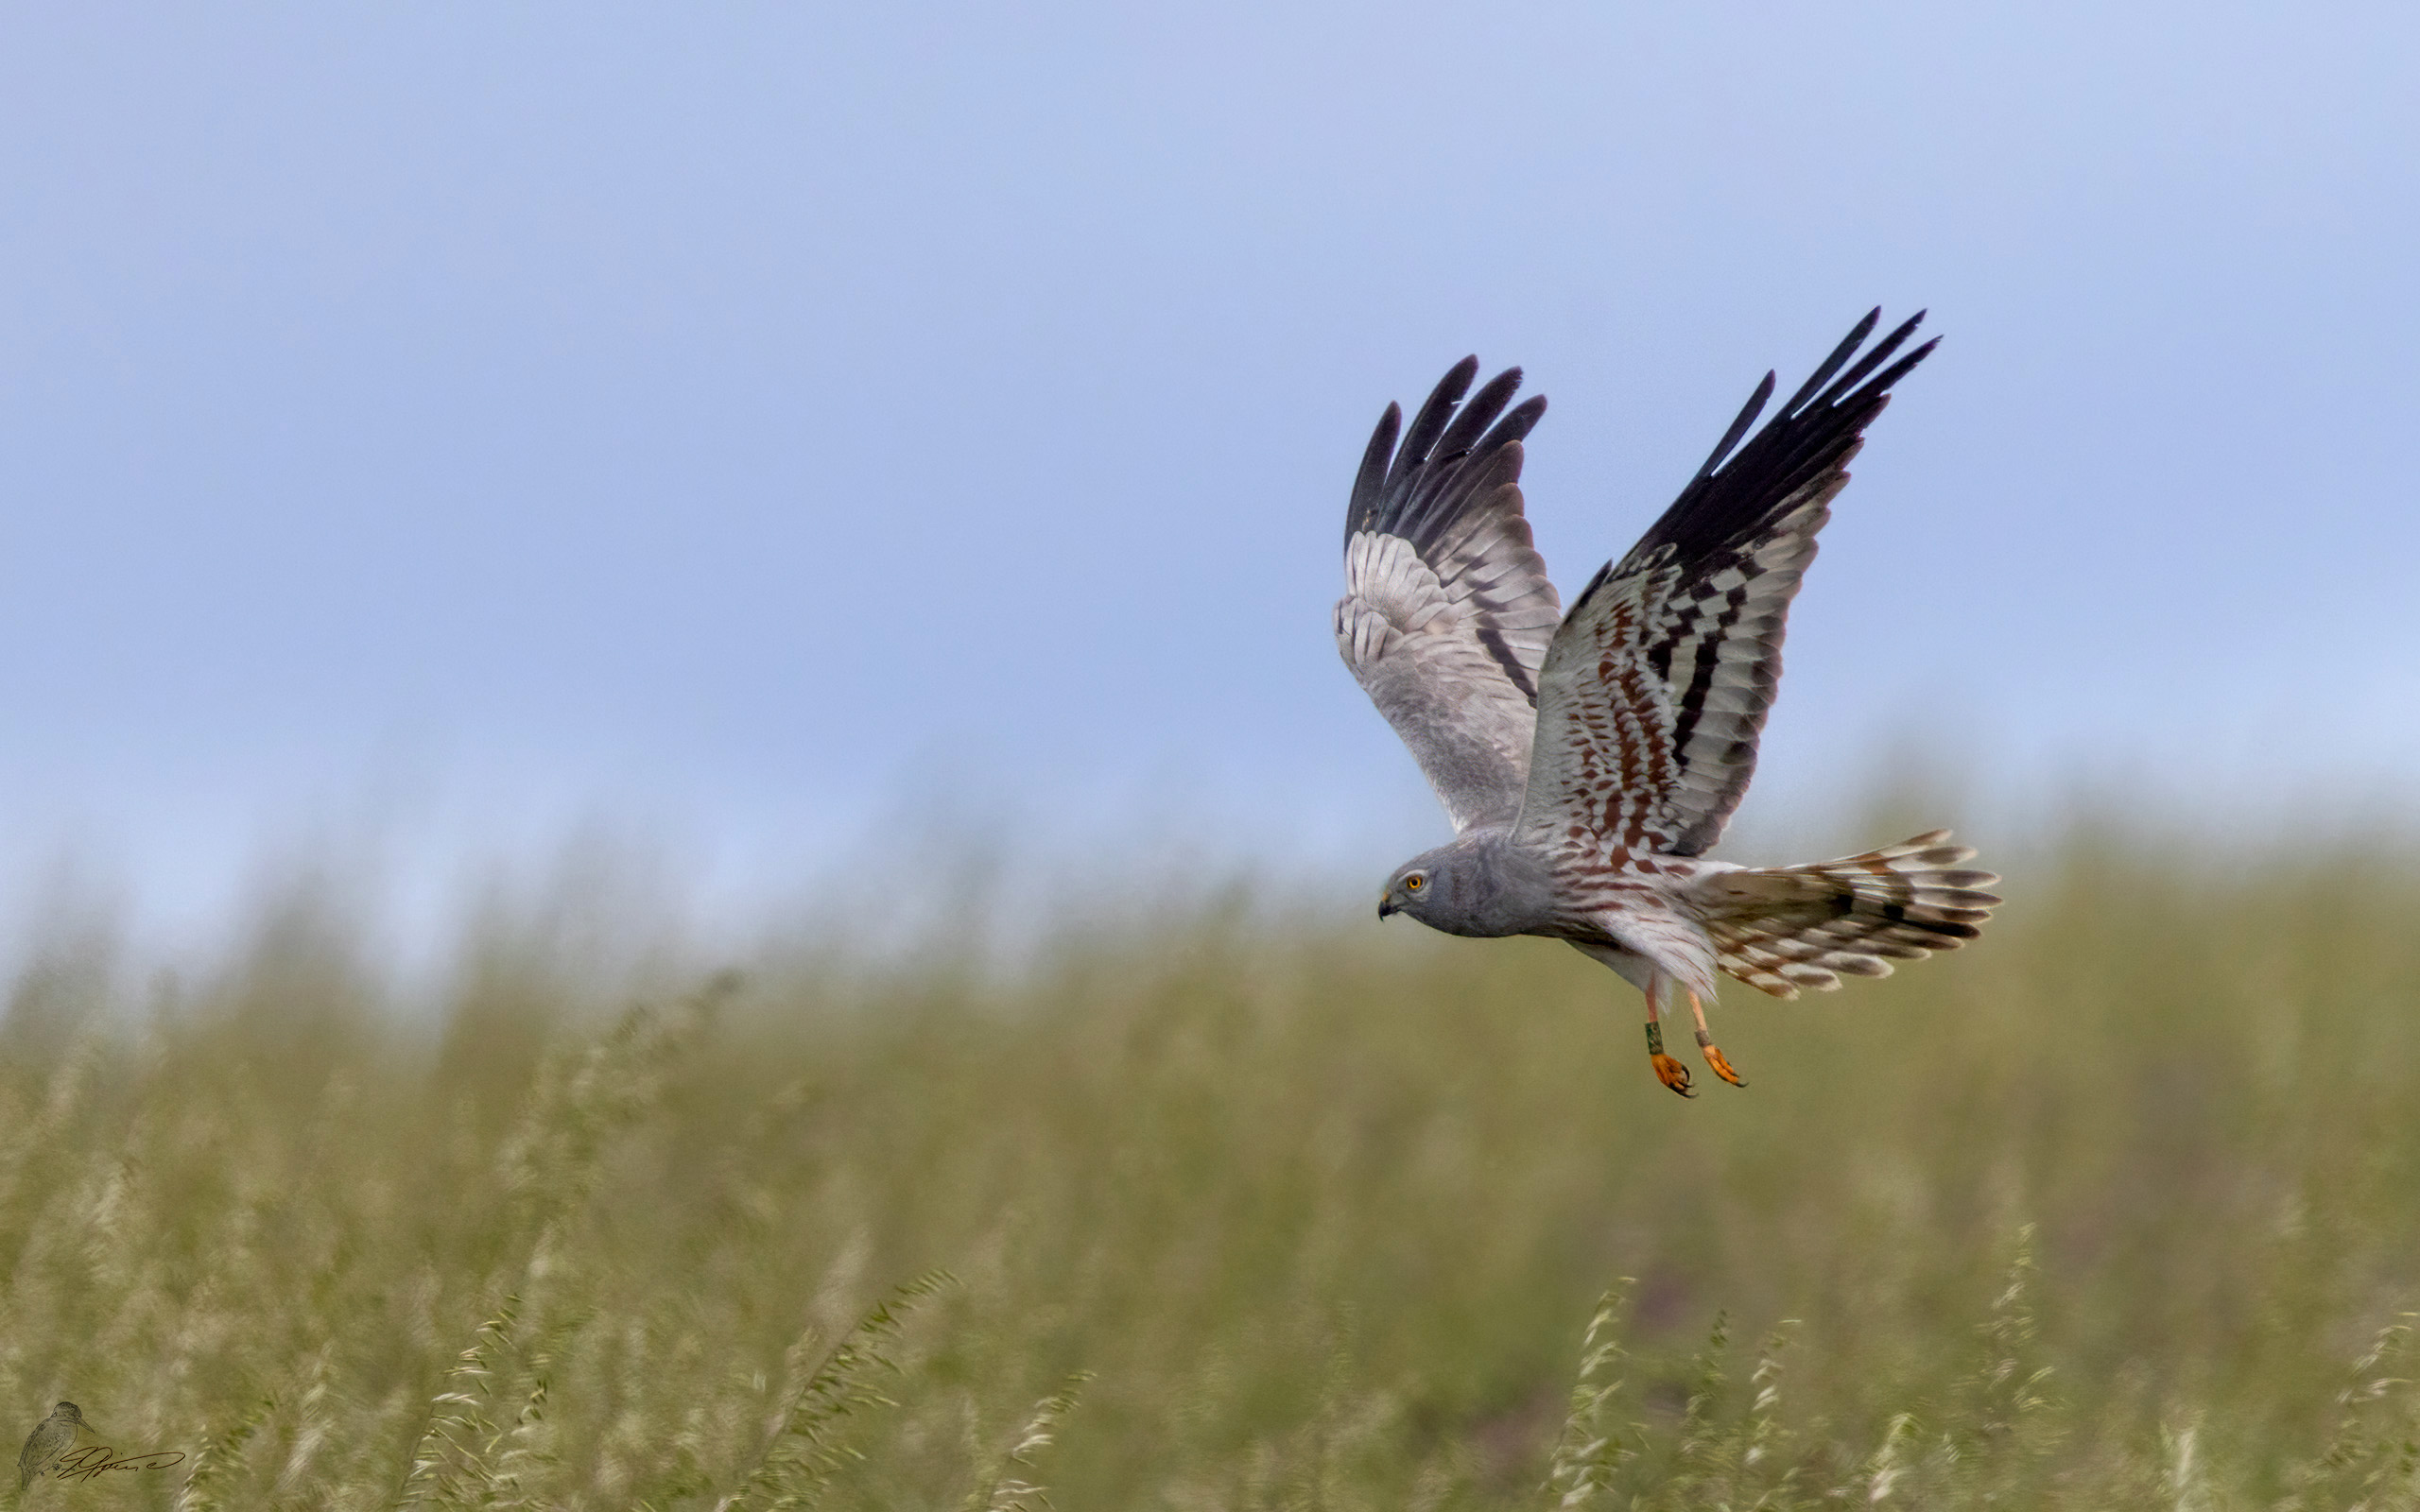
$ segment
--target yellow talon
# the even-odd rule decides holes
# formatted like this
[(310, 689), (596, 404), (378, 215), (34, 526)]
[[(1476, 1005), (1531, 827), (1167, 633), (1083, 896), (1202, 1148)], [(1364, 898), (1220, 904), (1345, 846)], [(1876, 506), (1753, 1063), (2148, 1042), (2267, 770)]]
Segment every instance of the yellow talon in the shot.
[(1734, 1069), (1705, 1031), (1700, 1030), (1696, 1037), (1706, 1062), (1719, 1077), (1735, 1086), (1745, 1088), (1746, 1084)]
[(1683, 1064), (1664, 1052), (1659, 1023), (1651, 1018), (1646, 1027), (1651, 1061), (1658, 1077), (1665, 1086), (1685, 1097), (1692, 1097), (1696, 1094), (1691, 1091), (1691, 1074)]
[(1675, 1058), (1661, 1053), (1654, 1053), (1651, 1057), (1653, 1069), (1664, 1085), (1685, 1097), (1694, 1097), (1695, 1093), (1691, 1089), (1691, 1075), (1687, 1068)]

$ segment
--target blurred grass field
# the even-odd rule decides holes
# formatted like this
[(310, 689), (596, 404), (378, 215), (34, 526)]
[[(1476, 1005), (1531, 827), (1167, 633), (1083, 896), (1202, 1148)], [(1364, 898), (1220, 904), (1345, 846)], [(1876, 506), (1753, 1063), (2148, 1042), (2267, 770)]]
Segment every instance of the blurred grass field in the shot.
[(1135, 1508), (2008, 1506), (2329, 1507), (2420, 1505), (2420, 1366), (2401, 1328), (2420, 1300), (2420, 870), (2353, 845), (2326, 857), (2170, 852), (2083, 831), (2010, 883), (2013, 902), (1978, 948), (1789, 1005), (1732, 987), (1715, 1022), (1751, 1085), (1676, 1100), (1646, 1068), (1636, 995), (1566, 948), (1535, 941), (1474, 944), (1233, 895), (1061, 928), (1011, 968), (942, 932), (913, 952), (877, 954), (826, 936), (775, 940), (726, 975), (660, 963), (626, 981), (560, 932), (502, 916), (469, 930), (439, 1015), (408, 1011), (354, 925), (300, 897), (214, 970), (128, 982), (105, 944), (65, 929), (33, 954), (0, 1040), (0, 1400), (26, 1428), (71, 1399), (118, 1452), (180, 1451), (178, 1468), (32, 1487), (28, 1506), (1004, 1507)]

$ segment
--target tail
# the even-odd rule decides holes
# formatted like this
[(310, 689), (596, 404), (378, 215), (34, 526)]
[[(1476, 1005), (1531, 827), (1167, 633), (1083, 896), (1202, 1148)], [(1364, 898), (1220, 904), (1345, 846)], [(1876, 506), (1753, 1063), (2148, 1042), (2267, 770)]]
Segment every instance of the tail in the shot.
[(1990, 872), (1956, 868), (1975, 852), (1947, 843), (1951, 833), (1944, 829), (1853, 857), (1791, 867), (1719, 872), (1703, 876), (1692, 890), (1722, 970), (1748, 985), (1782, 999), (1795, 999), (1801, 988), (1835, 990), (1842, 974), (1879, 977), (1892, 972), (1891, 958), (1912, 959), (1958, 947), (1977, 936), (2000, 898), (1985, 889), (2000, 880)]

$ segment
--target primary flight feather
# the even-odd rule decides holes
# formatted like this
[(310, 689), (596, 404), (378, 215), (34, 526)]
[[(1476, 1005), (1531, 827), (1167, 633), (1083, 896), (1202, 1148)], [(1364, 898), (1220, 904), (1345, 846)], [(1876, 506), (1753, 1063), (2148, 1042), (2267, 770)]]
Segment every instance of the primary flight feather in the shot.
[(1675, 991), (1688, 997), (1701, 1050), (1718, 1076), (1744, 1085), (1710, 1037), (1703, 1012), (1720, 971), (1784, 999), (1973, 939), (1999, 900), (1945, 830), (1841, 861), (1756, 869), (1703, 859), (1746, 792), (1777, 682), (1787, 613), (1866, 428), (1935, 342), (1900, 353), (1922, 314), (1867, 348), (1879, 310), (1868, 315), (1760, 431), (1748, 435), (1775, 388), (1770, 372), (1678, 498), (1626, 556), (1598, 572), (1565, 613), (1532, 542), (1519, 485), (1524, 441), (1547, 407), (1541, 396), (1512, 405), (1522, 374), (1511, 369), (1471, 394), (1477, 358), (1456, 365), (1406, 428), (1391, 404), (1374, 434), (1352, 491), (1345, 530), (1346, 591), (1334, 618), (1343, 660), (1417, 760), (1456, 826), (1456, 839), (1398, 868), (1378, 905), (1457, 936), (1562, 937), (1644, 992), (1651, 1062), (1664, 1084), (1689, 1096), (1690, 1073), (1662, 1048), (1660, 1020)]

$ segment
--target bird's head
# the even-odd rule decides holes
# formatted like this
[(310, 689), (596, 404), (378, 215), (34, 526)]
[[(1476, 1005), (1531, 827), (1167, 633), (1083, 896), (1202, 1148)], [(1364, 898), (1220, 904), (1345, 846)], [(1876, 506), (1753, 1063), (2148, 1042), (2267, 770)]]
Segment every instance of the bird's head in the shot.
[(1401, 912), (1433, 927), (1459, 933), (1455, 926), (1470, 903), (1471, 881), (1466, 875), (1473, 858), (1460, 846), (1450, 845), (1416, 857), (1397, 869), (1387, 884), (1377, 910), (1380, 919)]
[(1430, 883), (1430, 874), (1426, 868), (1414, 866), (1399, 871), (1387, 883), (1377, 908), (1378, 918), (1383, 920), (1397, 912), (1412, 912)]

